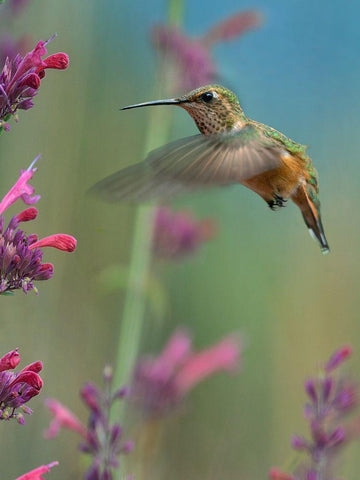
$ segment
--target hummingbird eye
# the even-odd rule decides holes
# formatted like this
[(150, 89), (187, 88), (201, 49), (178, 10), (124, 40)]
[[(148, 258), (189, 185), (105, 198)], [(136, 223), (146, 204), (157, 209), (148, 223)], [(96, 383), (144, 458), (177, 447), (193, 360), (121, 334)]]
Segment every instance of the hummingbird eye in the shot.
[(213, 100), (214, 96), (212, 92), (209, 91), (204, 93), (200, 96), (201, 100), (207, 103), (211, 102)]

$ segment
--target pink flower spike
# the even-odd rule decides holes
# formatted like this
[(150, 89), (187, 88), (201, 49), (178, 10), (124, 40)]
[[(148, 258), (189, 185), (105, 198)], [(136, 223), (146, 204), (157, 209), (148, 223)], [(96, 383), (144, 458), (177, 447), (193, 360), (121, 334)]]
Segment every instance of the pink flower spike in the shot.
[(50, 411), (54, 417), (50, 423), (49, 428), (44, 433), (44, 437), (48, 439), (57, 436), (61, 428), (69, 429), (78, 433), (85, 439), (87, 440), (87, 431), (84, 425), (80, 421), (72, 412), (59, 402), (57, 400), (48, 398), (44, 403), (45, 405)]
[(49, 236), (37, 241), (29, 246), (29, 250), (36, 248), (48, 247), (52, 247), (63, 251), (72, 252), (76, 249), (77, 241), (73, 236), (65, 234), (56, 234)]
[(351, 356), (352, 352), (352, 347), (348, 345), (345, 345), (339, 349), (334, 352), (328, 361), (325, 367), (325, 371), (328, 373), (333, 370), (335, 369), (342, 364), (345, 360)]
[(205, 378), (219, 371), (233, 371), (238, 365), (241, 348), (238, 340), (233, 335), (221, 341), (217, 344), (194, 355), (190, 356), (177, 374), (175, 380), (179, 392), (183, 395)]
[(50, 464), (41, 466), (17, 478), (16, 480), (44, 480), (44, 477), (42, 476), (44, 473), (48, 473), (52, 467), (56, 466), (60, 463), (57, 461), (55, 461), (51, 463)]
[(18, 349), (16, 349), (9, 352), (0, 359), (0, 372), (4, 371), (5, 370), (13, 369), (19, 364), (20, 360), (20, 354), (18, 353)]
[(5, 196), (0, 203), (0, 215), (6, 210), (21, 197), (25, 204), (31, 204), (35, 203), (40, 199), (40, 195), (33, 195), (35, 189), (27, 183), (33, 176), (36, 170), (33, 166), (40, 157), (38, 156), (32, 163), (29, 168), (25, 171), (20, 171), (20, 176), (18, 180)]

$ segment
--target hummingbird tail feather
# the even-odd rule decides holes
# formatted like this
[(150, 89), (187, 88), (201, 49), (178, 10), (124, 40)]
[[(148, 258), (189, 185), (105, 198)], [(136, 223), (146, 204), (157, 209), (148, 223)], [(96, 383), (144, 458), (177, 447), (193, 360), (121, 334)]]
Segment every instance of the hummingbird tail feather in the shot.
[(328, 244), (326, 238), (319, 211), (316, 207), (314, 203), (309, 196), (306, 190), (306, 186), (301, 186), (298, 190), (296, 194), (293, 198), (294, 203), (298, 205), (302, 213), (305, 222), (309, 230), (310, 235), (317, 240), (320, 246), (322, 254), (326, 254), (329, 253), (330, 249)]

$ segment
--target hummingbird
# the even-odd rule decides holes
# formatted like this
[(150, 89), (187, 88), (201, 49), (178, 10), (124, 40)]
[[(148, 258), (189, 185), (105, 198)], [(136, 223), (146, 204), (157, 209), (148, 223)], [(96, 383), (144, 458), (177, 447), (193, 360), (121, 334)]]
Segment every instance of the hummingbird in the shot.
[(285, 206), (288, 199), (292, 200), (299, 208), (310, 233), (318, 242), (323, 254), (329, 253), (329, 248), (321, 220), (319, 195), (318, 174), (306, 151), (307, 147), (297, 143), (273, 128), (249, 118), (245, 114), (236, 95), (226, 88), (218, 85), (207, 85), (196, 89), (180, 97), (153, 101), (126, 106), (122, 110), (148, 106), (169, 105), (179, 106), (188, 112), (195, 122), (200, 134), (174, 141), (151, 152), (144, 161), (123, 169), (100, 181), (92, 187), (91, 191), (107, 201), (114, 202), (123, 200), (141, 202), (208, 187), (242, 184), (262, 197), (273, 211)]

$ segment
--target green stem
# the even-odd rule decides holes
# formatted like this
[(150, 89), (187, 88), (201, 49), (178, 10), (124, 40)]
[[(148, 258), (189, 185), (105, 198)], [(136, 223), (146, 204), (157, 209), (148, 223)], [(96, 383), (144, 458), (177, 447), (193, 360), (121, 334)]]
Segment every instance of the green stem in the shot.
[[(115, 362), (114, 385), (118, 388), (129, 383), (131, 373), (138, 354), (145, 314), (146, 304), (146, 295), (145, 288), (151, 261), (153, 219), (155, 210), (153, 206), (143, 206), (138, 208), (136, 215), (134, 230), (134, 240), (131, 255), (128, 285), (126, 294), (125, 303), (120, 325), (118, 348)], [(145, 153), (154, 148), (165, 143), (168, 139), (169, 133), (171, 110), (154, 108), (149, 111), (150, 119), (145, 146)], [(174, 24), (180, 25), (184, 9), (183, 0), (169, 0), (168, 9), (168, 22)], [(166, 89), (169, 76), (166, 71), (170, 69), (168, 62), (162, 62), (157, 84), (156, 90), (160, 93), (162, 80)], [(116, 413), (116, 419), (123, 422), (125, 402), (121, 402), (120, 409)], [(119, 479), (123, 478), (122, 469), (118, 469), (114, 476)]]

